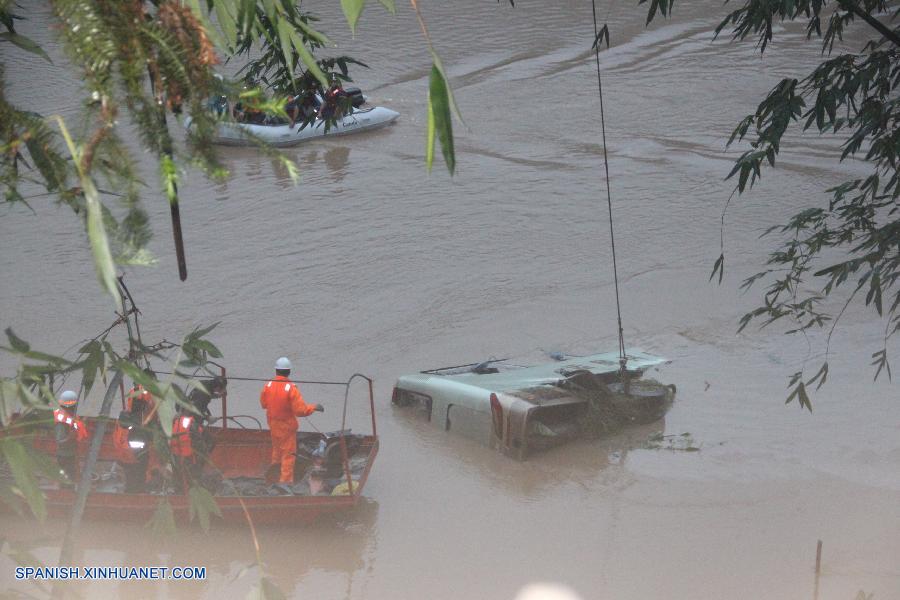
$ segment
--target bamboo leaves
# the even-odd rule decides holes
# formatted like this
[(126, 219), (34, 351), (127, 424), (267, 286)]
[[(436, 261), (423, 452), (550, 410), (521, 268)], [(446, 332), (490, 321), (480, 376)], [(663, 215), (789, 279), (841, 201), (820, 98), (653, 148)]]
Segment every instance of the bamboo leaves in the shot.
[(447, 75), (440, 58), (435, 50), (427, 27), (416, 0), (411, 0), (414, 9), (423, 35), (427, 43), (433, 62), (429, 77), (429, 88), (427, 106), (426, 159), (426, 168), (430, 172), (433, 163), (435, 139), (440, 141), (442, 152), (449, 172), (452, 176), (455, 171), (455, 154), (452, 129), (451, 112), (462, 122), (462, 118), (454, 99)]
[(247, 596), (247, 600), (286, 600), (286, 596), (272, 579), (266, 576), (262, 576), (258, 584), (250, 592)]
[(365, 4), (365, 0), (341, 0), (341, 6), (349, 26), (355, 36), (356, 31), (356, 26), (364, 8)]
[(208, 533), (210, 525), (210, 515), (214, 515), (221, 518), (222, 514), (212, 494), (206, 489), (198, 485), (199, 486), (191, 486), (189, 490), (189, 518), (193, 522), (196, 517), (203, 531)]
[(229, 48), (233, 48), (237, 45), (238, 39), (238, 33), (236, 15), (236, 8), (231, 2), (217, 2), (215, 5), (215, 13), (226, 42)]
[(4, 33), (0, 33), (0, 41), (10, 42), (22, 49), (26, 51), (39, 56), (48, 62), (53, 63), (42, 47), (31, 39), (13, 32), (6, 32)]
[(53, 118), (58, 122), (62, 134), (76, 167), (86, 208), (86, 225), (88, 237), (98, 278), (102, 286), (113, 299), (117, 310), (123, 310), (122, 299), (116, 280), (115, 267), (103, 218), (103, 214), (98, 192), (89, 173), (84, 170), (82, 162), (83, 155), (81, 150), (74, 142), (62, 118), (57, 116)]
[(168, 538), (175, 534), (176, 528), (173, 509), (167, 498), (163, 497), (158, 501), (156, 509), (150, 520), (146, 525), (156, 536), (163, 538)]
[(609, 48), (610, 43), (609, 38), (609, 31), (608, 24), (604, 24), (599, 30), (592, 44), (591, 48), (599, 50), (600, 46), (605, 42), (607, 48)]
[[(746, 279), (741, 287), (746, 290), (761, 280), (768, 282), (760, 305), (741, 317), (739, 331), (758, 319), (763, 327), (783, 319), (792, 323), (786, 333), (801, 333), (829, 326), (824, 349), (827, 358), (833, 331), (853, 302), (869, 309), (873, 318), (886, 321), (881, 348), (871, 355), (876, 380), (882, 372), (890, 376), (888, 349), (900, 327), (900, 193), (900, 146), (897, 142), (900, 113), (898, 66), (900, 62), (900, 26), (880, 17), (890, 10), (886, 2), (838, 2), (827, 16), (822, 14), (827, 4), (813, 0), (782, 2), (750, 0), (728, 14), (715, 29), (716, 35), (728, 30), (734, 40), (754, 39), (761, 54), (767, 50), (777, 30), (775, 23), (805, 21), (807, 39), (816, 38), (819, 51), (829, 56), (803, 79), (782, 79), (751, 114), (739, 121), (726, 144), (746, 144), (726, 178), (736, 178), (735, 193), (750, 191), (765, 167), (774, 167), (789, 128), (843, 135), (837, 161), (857, 156), (870, 171), (867, 176), (852, 179), (825, 191), (831, 196), (824, 204), (802, 208), (784, 223), (768, 228), (783, 235), (783, 242), (770, 252), (766, 269)], [(809, 390), (814, 383), (817, 390), (828, 378), (827, 360), (815, 375), (804, 382), (803, 370), (790, 377), (788, 403), (796, 399), (803, 408), (811, 409)], [(840, 52), (832, 56), (848, 25), (858, 21), (868, 35), (859, 52)], [(672, 0), (640, 0), (640, 5), (649, 2), (648, 21), (671, 12)], [(711, 279), (723, 272), (724, 254), (714, 264)], [(835, 315), (825, 309), (834, 299), (840, 308)]]
[(38, 475), (57, 477), (57, 472), (49, 458), (41, 454), (28, 452), (22, 441), (12, 438), (0, 439), (0, 454), (12, 473), (13, 479), (11, 483), (0, 482), (0, 495), (18, 512), (22, 515), (22, 505), (27, 506), (34, 516), (42, 522), (46, 517), (46, 505), (44, 496), (39, 486)]
[[(324, 88), (329, 88), (330, 82), (322, 70), (312, 54), (306, 46), (304, 41), (295, 29), (290, 29), (289, 32), (290, 39), (294, 49), (296, 50), (300, 58), (309, 71), (318, 81)], [(286, 55), (286, 60), (290, 59)]]
[(426, 168), (431, 171), (434, 155), (435, 136), (440, 140), (441, 148), (448, 170), (452, 176), (455, 171), (455, 159), (451, 115), (451, 106), (452, 98), (446, 78), (436, 64), (431, 69), (429, 80), (427, 132), (426, 153)]

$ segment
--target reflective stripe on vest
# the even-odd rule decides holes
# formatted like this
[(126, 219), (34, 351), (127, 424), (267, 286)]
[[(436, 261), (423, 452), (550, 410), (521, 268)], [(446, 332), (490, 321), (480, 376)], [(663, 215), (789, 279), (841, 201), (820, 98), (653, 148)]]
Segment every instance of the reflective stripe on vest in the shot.
[(69, 415), (68, 412), (62, 409), (56, 409), (54, 412), (55, 420), (59, 423), (63, 423), (69, 426), (74, 426), (77, 430), (77, 422), (74, 421), (72, 416)]

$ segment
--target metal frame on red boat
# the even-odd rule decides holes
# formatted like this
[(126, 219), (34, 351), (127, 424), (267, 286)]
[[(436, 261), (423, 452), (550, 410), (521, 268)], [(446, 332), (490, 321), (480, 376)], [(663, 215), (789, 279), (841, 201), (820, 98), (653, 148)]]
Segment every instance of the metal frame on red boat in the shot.
[[(341, 452), (341, 466), (347, 485), (347, 493), (334, 495), (228, 495), (213, 495), (225, 523), (245, 523), (248, 516), (257, 524), (276, 523), (280, 525), (308, 523), (325, 514), (350, 509), (358, 503), (379, 448), (374, 405), (373, 380), (357, 372), (345, 382), (297, 381), (304, 384), (344, 386), (345, 390), (341, 428), (337, 434)], [(236, 418), (228, 414), (227, 395), (226, 391), (221, 398), (221, 426), (207, 426), (216, 443), (208, 461), (226, 477), (259, 477), (269, 465), (271, 438), (268, 430), (229, 427), (229, 422)], [(87, 518), (141, 522), (146, 522), (152, 517), (162, 499), (169, 501), (176, 520), (188, 521), (190, 512), (190, 501), (186, 494), (103, 492), (92, 489), (88, 495), (84, 513)], [(351, 386), (357, 379), (367, 382), (372, 431), (368, 434), (350, 434), (346, 427), (348, 406)], [(76, 493), (75, 489), (44, 489), (48, 513), (53, 516), (66, 516), (75, 503)], [(100, 460), (114, 461), (117, 454), (113, 441), (113, 427), (107, 427), (100, 451)], [(52, 454), (55, 448), (52, 434), (43, 429), (35, 435), (33, 444), (36, 450)], [(352, 475), (350, 461), (352, 457), (364, 457), (366, 466), (355, 479)], [(88, 427), (97, 422), (98, 418), (85, 418)], [(348, 438), (354, 441), (353, 456), (349, 452)], [(227, 377), (225, 368), (220, 366), (222, 377)]]

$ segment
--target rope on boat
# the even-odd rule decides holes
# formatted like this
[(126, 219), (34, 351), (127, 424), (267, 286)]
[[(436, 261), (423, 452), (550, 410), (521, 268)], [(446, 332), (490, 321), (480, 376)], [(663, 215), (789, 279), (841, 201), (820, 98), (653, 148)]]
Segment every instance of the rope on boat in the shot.
[(596, 0), (592, 0), (592, 7), (594, 34), (594, 47), (600, 104), (600, 110), (604, 163), (606, 179), (607, 197), (612, 255), (617, 314), (619, 350), (620, 365), (623, 376), (624, 375), (627, 359), (625, 352), (625, 346), (620, 304), (619, 286), (618, 279), (611, 198), (607, 148), (605, 130), (605, 120), (602, 91), (602, 83), (599, 56), (600, 45), (596, 5)]

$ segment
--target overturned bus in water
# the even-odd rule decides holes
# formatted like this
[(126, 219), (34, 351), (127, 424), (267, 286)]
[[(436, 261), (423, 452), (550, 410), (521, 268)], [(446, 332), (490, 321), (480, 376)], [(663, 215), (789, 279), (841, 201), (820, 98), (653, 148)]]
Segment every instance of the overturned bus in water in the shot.
[(641, 378), (647, 369), (668, 363), (666, 359), (635, 350), (628, 352), (625, 374), (623, 379), (618, 352), (567, 358), (554, 362), (527, 367), (511, 365), (502, 360), (426, 371), (399, 377), (391, 396), (393, 404), (418, 410), (428, 422), (444, 430), (454, 432), (498, 448), (505, 454), (523, 460), (532, 452), (561, 444), (580, 436), (611, 432), (631, 424), (650, 423), (664, 416), (674, 397), (676, 387)]

